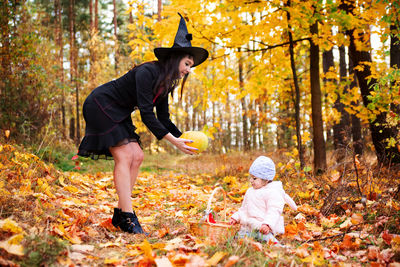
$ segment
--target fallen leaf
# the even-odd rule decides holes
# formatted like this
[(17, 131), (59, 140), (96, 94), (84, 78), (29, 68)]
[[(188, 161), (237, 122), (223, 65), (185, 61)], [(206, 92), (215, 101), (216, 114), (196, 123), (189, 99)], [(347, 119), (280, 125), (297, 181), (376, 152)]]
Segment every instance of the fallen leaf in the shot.
[(19, 224), (18, 223), (11, 219), (8, 218), (4, 220), (0, 220), (0, 230), (7, 232), (16, 233), (20, 233), (23, 231), (21, 227), (17, 225)]
[(249, 242), (252, 247), (256, 250), (258, 251), (262, 251), (263, 249), (262, 244), (260, 242), (252, 241), (250, 240)]
[(207, 266), (206, 262), (204, 258), (198, 255), (191, 255), (188, 262), (183, 266), (188, 267), (194, 267)]
[(8, 253), (19, 256), (23, 256), (24, 254), (24, 248), (22, 245), (18, 244), (12, 244), (12, 242), (13, 236), (8, 239), (9, 240), (1, 241), (0, 242), (0, 248), (1, 248), (7, 251)]
[(389, 248), (384, 250), (383, 250), (379, 253), (378, 258), (380, 260), (386, 263), (388, 263), (392, 260), (390, 259), (396, 254), (392, 251), (393, 250)]
[(81, 261), (85, 259), (86, 259), (86, 255), (82, 253), (73, 251), (73, 253), (72, 251), (69, 255), (69, 258), (76, 261)]
[(301, 260), (304, 262), (309, 263), (313, 265), (325, 265), (325, 261), (323, 252), (319, 251), (313, 251), (310, 256), (307, 257)]
[(307, 204), (304, 204), (298, 207), (298, 211), (303, 213), (307, 215), (318, 215), (319, 213), (319, 211), (313, 207), (306, 203)]
[(295, 254), (298, 256), (302, 258), (308, 257), (310, 254), (308, 250), (307, 246), (299, 246), (297, 249), (296, 247)]
[(345, 229), (353, 225), (350, 218), (348, 218), (343, 222), (341, 223), (339, 227), (341, 228), (339, 229)]
[(400, 251), (400, 235), (395, 235), (392, 239), (391, 245), (394, 251)]
[(172, 263), (170, 261), (167, 257), (164, 256), (160, 258), (156, 258), (155, 261), (157, 267), (173, 267)]
[(222, 259), (226, 254), (227, 253), (223, 252), (219, 251), (221, 252), (216, 252), (211, 258), (207, 260), (207, 264), (211, 266), (215, 266), (219, 263), (218, 262), (222, 260)]
[(353, 237), (351, 235), (347, 234), (346, 234), (343, 239), (342, 243), (340, 244), (340, 248), (346, 250), (355, 250), (359, 248), (360, 243), (360, 239), (359, 238), (355, 238), (354, 237), (355, 241), (353, 241)]
[(369, 246), (368, 248), (368, 252), (367, 256), (369, 260), (376, 260), (378, 257), (379, 252), (379, 248), (376, 246)]
[(144, 252), (145, 257), (151, 261), (152, 262), (154, 262), (153, 251), (152, 253), (152, 248), (151, 244), (146, 240), (148, 239), (144, 239), (144, 241), (139, 245), (140, 249)]
[(335, 182), (339, 181), (340, 177), (340, 173), (336, 171), (331, 175), (330, 181), (331, 179), (331, 182)]
[(351, 220), (352, 224), (359, 224), (363, 222), (364, 221), (363, 216), (363, 215), (359, 213), (355, 213), (351, 216)]
[(386, 244), (390, 245), (393, 237), (392, 233), (391, 235), (386, 229), (385, 231), (383, 231), (382, 235), (382, 239), (384, 240)]
[(240, 257), (235, 255), (233, 255), (229, 257), (227, 262), (225, 263), (224, 267), (230, 267), (237, 263), (239, 261)]
[(162, 238), (168, 234), (169, 233), (169, 229), (167, 227), (163, 227), (159, 229), (156, 232), (156, 234), (158, 238)]
[(75, 244), (71, 246), (72, 251), (81, 252), (89, 252), (94, 250), (94, 246), (92, 245), (85, 245)]
[[(13, 262), (9, 260), (7, 260), (0, 256), (0, 266), (7, 267), (20, 267), (20, 265)], [(1, 149), (0, 151), (1, 153)]]

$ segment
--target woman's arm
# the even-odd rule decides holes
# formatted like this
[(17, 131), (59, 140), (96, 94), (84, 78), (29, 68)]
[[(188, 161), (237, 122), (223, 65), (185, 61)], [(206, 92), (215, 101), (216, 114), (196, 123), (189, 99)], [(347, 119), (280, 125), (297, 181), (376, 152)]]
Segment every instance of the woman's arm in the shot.
[(192, 142), (191, 140), (180, 138), (178, 138), (174, 136), (170, 133), (168, 133), (162, 138), (168, 140), (169, 142), (178, 148), (178, 149), (187, 154), (195, 154), (194, 150), (198, 150), (185, 144), (188, 142)]

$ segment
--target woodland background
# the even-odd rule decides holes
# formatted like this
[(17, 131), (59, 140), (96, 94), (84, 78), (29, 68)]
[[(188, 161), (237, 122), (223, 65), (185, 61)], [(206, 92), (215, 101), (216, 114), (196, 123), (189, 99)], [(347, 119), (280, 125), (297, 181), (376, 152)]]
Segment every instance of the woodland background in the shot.
[[(177, 89), (171, 110), (172, 118), (182, 130), (205, 130), (213, 140), (212, 151), (217, 152), (284, 149), (291, 152), (304, 168), (306, 158), (314, 158), (314, 171), (325, 171), (327, 151), (335, 151), (338, 157), (373, 151), (381, 164), (400, 163), (398, 130), (399, 120), (399, 72), (400, 58), (398, 1), (193, 1), (173, 1), (166, 3), (150, 1), (57, 1), (4, 1), (1, 7), (1, 107), (0, 128), (11, 132), (11, 138), (21, 142), (51, 144), (72, 139), (77, 145), (84, 134), (84, 123), (81, 112), (81, 106), (86, 96), (97, 86), (122, 75), (136, 64), (154, 59), (153, 48), (160, 46), (171, 46), (179, 20), (178, 11), (185, 16), (189, 30), (193, 35), (193, 45), (202, 46), (211, 52), (209, 60), (194, 70), (182, 99)], [(164, 142), (158, 143), (138, 121), (146, 150), (151, 151), (162, 149), (171, 150)]]
[[(0, 204), (0, 248), (0, 264), (33, 266), (56, 261), (62, 265), (83, 262), (92, 265), (155, 264), (166, 255), (175, 267), (197, 261), (212, 265), (306, 264), (320, 265), (346, 263), (385, 265), (400, 262), (400, 203), (399, 167), (400, 161), (400, 2), (396, 0), (329, 0), (323, 1), (291, 0), (146, 1), (98, 0), (7, 0), (0, 3), (1, 53), (0, 78)], [(180, 18), (177, 11), (185, 17), (189, 32), (193, 34), (192, 45), (206, 48), (210, 53), (209, 59), (193, 70), (183, 92), (176, 90), (171, 101), (170, 114), (180, 130), (203, 130), (210, 138), (209, 151), (195, 157), (183, 156), (165, 141), (157, 141), (140, 121), (138, 111), (132, 114), (146, 154), (137, 190), (133, 194), (147, 229), (154, 232), (151, 240), (124, 235), (113, 229), (107, 219), (116, 200), (112, 186), (112, 161), (96, 161), (74, 157), (85, 127), (81, 109), (84, 99), (96, 87), (124, 74), (136, 64), (155, 59), (153, 48), (172, 45)], [(288, 250), (278, 252), (258, 243), (225, 244), (218, 247), (206, 245), (187, 233), (183, 218), (194, 217), (205, 208), (201, 203), (216, 185), (223, 186), (229, 195), (228, 212), (238, 208), (248, 184), (247, 169), (258, 154), (268, 154), (276, 162), (279, 179), (301, 208), (299, 214), (288, 213), (285, 241)], [(154, 179), (160, 188), (168, 188), (158, 194), (152, 193)], [(165, 244), (179, 238), (170, 249), (160, 248)], [(72, 256), (71, 251), (89, 257), (89, 263), (78, 256)], [(68, 244), (89, 246), (65, 250)], [(166, 218), (165, 224), (155, 218)], [(182, 222), (177, 224), (176, 213)]]

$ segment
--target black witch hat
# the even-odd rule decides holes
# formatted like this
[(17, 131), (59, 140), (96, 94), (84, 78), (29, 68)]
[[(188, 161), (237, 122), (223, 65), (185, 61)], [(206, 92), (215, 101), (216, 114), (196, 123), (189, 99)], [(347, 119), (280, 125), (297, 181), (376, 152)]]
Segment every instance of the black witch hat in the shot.
[(199, 47), (194, 47), (191, 45), (192, 35), (188, 33), (187, 27), (184, 19), (180, 13), (178, 13), (181, 17), (179, 26), (175, 38), (174, 43), (172, 47), (163, 47), (155, 48), (154, 51), (155, 55), (159, 60), (163, 60), (168, 55), (172, 52), (186, 52), (193, 57), (194, 65), (191, 67), (194, 67), (200, 64), (206, 60), (208, 56), (208, 51), (203, 48)]

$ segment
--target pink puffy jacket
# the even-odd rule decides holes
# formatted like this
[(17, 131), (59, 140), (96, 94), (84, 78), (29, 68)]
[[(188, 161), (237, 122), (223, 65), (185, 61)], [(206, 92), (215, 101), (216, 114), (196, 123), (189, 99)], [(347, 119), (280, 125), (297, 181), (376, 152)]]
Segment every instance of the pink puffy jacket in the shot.
[(292, 209), (297, 210), (297, 206), (291, 197), (286, 194), (280, 181), (274, 181), (259, 189), (249, 188), (246, 192), (241, 208), (237, 212), (232, 215), (232, 218), (239, 222), (242, 228), (249, 231), (260, 229), (261, 225), (265, 224), (269, 225), (274, 235), (275, 234), (280, 234), (284, 233), (284, 220), (282, 214), (285, 203), (288, 204)]

